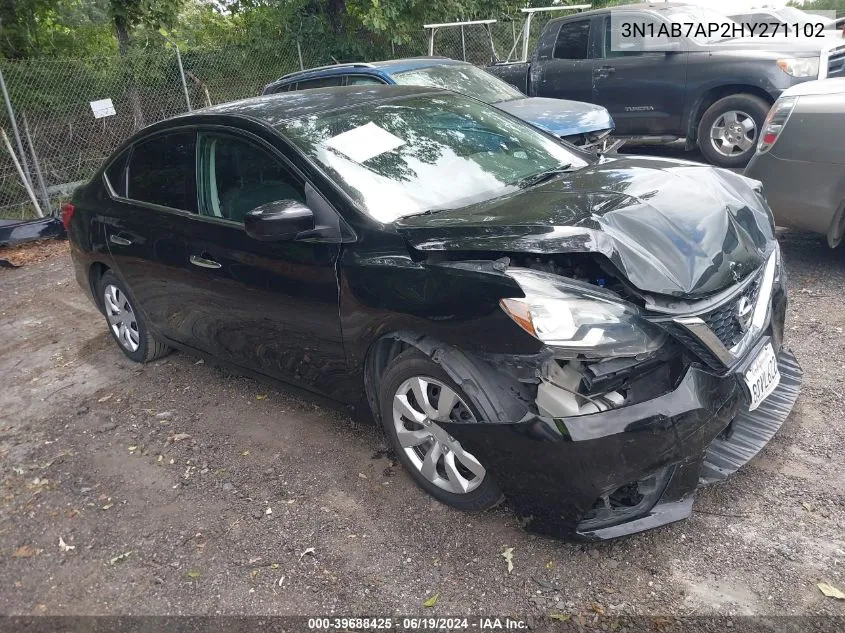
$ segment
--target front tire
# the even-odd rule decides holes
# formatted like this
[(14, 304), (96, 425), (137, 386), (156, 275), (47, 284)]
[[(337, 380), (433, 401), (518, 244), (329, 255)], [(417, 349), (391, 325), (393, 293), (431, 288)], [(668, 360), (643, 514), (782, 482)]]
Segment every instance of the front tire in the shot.
[(720, 167), (733, 168), (744, 167), (754, 155), (763, 126), (770, 107), (768, 103), (759, 97), (748, 94), (736, 94), (718, 100), (707, 109), (701, 119), (698, 132), (698, 145), (703, 156), (712, 164)]
[(500, 490), (482, 464), (437, 422), (478, 423), (479, 417), (469, 398), (451, 379), (442, 368), (416, 349), (408, 349), (392, 361), (381, 380), (379, 391), (379, 400), (382, 424), (399, 460), (420, 487), (441, 502), (463, 511), (479, 511), (488, 509), (498, 504), (502, 498)]
[(134, 362), (145, 363), (161, 357), (170, 352), (171, 348), (157, 340), (149, 331), (144, 317), (137, 308), (137, 303), (119, 278), (110, 270), (104, 273), (98, 283), (98, 295), (107, 323), (109, 331), (123, 353)]

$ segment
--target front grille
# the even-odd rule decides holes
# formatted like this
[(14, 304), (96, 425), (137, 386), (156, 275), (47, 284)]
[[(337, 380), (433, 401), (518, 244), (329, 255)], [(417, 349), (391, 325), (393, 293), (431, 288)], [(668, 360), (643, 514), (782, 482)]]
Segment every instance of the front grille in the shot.
[(830, 52), (828, 63), (828, 78), (845, 76), (845, 47), (840, 47)]
[(674, 324), (668, 328), (669, 333), (682, 345), (699, 359), (712, 369), (721, 370), (725, 369), (725, 364), (720, 361), (711, 351), (684, 327), (682, 325)]
[(740, 301), (744, 298), (752, 308), (756, 306), (761, 284), (761, 276), (759, 275), (741, 293), (730, 301), (711, 312), (701, 317), (719, 339), (726, 348), (731, 349), (741, 341), (745, 333), (737, 318), (737, 308)]

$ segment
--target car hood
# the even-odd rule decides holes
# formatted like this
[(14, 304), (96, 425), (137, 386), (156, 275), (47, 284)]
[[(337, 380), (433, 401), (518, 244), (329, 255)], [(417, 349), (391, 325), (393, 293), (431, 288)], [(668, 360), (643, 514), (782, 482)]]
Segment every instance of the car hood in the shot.
[(734, 285), (759, 268), (774, 246), (774, 227), (770, 211), (761, 194), (759, 183), (725, 170), (682, 161), (649, 157), (606, 158), (579, 171), (568, 173), (549, 182), (499, 198), (466, 207), (403, 218), (394, 224), (415, 250), (424, 251), (473, 251), (544, 254), (590, 252), (606, 256), (631, 285), (643, 292), (693, 299), (705, 297)]
[(614, 121), (605, 107), (582, 102), (547, 98), (532, 97), (530, 98), (516, 99), (495, 103), (496, 107), (557, 136), (568, 136), (611, 129), (614, 129)]

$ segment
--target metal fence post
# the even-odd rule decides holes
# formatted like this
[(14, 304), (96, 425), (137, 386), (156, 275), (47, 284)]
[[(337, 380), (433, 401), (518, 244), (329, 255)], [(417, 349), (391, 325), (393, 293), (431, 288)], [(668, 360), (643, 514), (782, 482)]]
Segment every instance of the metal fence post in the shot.
[(186, 78), (183, 65), (179, 45), (166, 36), (162, 34), (162, 38), (167, 42), (173, 46), (176, 52), (177, 63), (188, 112), (192, 112), (192, 106), (186, 81)]
[(25, 112), (22, 116), (24, 131), (32, 156), (34, 169), (43, 201), (43, 208), (46, 210), (51, 210), (51, 206), (49, 194), (47, 190), (33, 140), (30, 133), (26, 115)]
[(302, 54), (301, 47), (299, 39), (297, 39), (296, 44), (300, 69), (300, 70), (304, 70), (304, 67)]
[(192, 107), (189, 94), (184, 70), (179, 47), (174, 43), (179, 71), (185, 98), (188, 112), (192, 112)]
[(9, 96), (2, 69), (0, 69), (0, 88), (2, 91), (10, 122), (19, 152), (24, 174), (30, 187), (32, 187), (32, 182), (27, 158), (20, 135), (12, 105)]

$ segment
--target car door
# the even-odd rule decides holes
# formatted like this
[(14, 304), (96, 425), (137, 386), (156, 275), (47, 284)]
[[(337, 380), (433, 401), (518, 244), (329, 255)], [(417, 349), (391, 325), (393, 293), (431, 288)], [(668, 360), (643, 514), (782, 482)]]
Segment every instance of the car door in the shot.
[[(547, 52), (538, 54), (538, 59), (531, 64), (531, 78), (532, 92), (534, 96), (575, 100), (589, 102), (593, 100), (593, 60), (591, 56), (591, 35), (593, 19), (587, 18), (561, 22), (559, 30), (552, 28), (545, 30), (536, 50)], [(555, 44), (542, 41), (544, 38), (553, 39)]]
[[(644, 51), (643, 41), (620, 37), (623, 23), (654, 25), (655, 33), (659, 33), (660, 20), (646, 14), (636, 14), (622, 18), (606, 15), (601, 18), (601, 36), (600, 57), (595, 65), (593, 101), (609, 110), (616, 124), (615, 135), (682, 135), (681, 123), (686, 97), (687, 65), (688, 53), (681, 51)], [(669, 38), (657, 38), (657, 40), (669, 43)]]
[[(186, 311), (176, 335), (194, 341), (197, 346), (221, 359), (326, 395), (333, 396), (347, 370), (339, 320), (339, 291), (336, 267), (342, 240), (339, 216), (283, 155), (260, 139), (230, 128), (205, 128), (197, 132), (199, 215), (192, 224), (187, 250), (195, 301)], [(260, 205), (281, 200), (292, 200), (309, 205), (321, 226), (332, 227), (323, 237), (281, 242), (255, 241), (244, 230), (244, 216)]]
[[(208, 353), (220, 359), (328, 395), (335, 395), (335, 375), (346, 371), (338, 317), (338, 289), (335, 268), (341, 240), (333, 238), (326, 243), (297, 241), (282, 243), (257, 242), (245, 234), (242, 218), (249, 209), (277, 196), (307, 200), (326, 223), (340, 227), (337, 215), (315, 191), (306, 198), (304, 180), (286, 169), (282, 158), (257, 140), (240, 137), (233, 131), (222, 135), (246, 145), (219, 144), (220, 152), (197, 154), (197, 132), (192, 129), (157, 134), (139, 142), (128, 151), (123, 172), (111, 171), (112, 198), (104, 215), (107, 244), (116, 267), (154, 331), (175, 342)], [(214, 168), (221, 178), (210, 182), (206, 173)], [(198, 192), (197, 171), (203, 176), (203, 190)], [(202, 147), (207, 148), (208, 133), (203, 133)]]
[(175, 129), (140, 140), (113, 161), (105, 173), (111, 196), (104, 206), (103, 220), (106, 242), (115, 267), (147, 318), (147, 322), (154, 331), (173, 340), (178, 340), (176, 328), (182, 306), (193, 304), (191, 278), (187, 265), (186, 237), (189, 231), (189, 220), (197, 215), (195, 132), (191, 129)]

